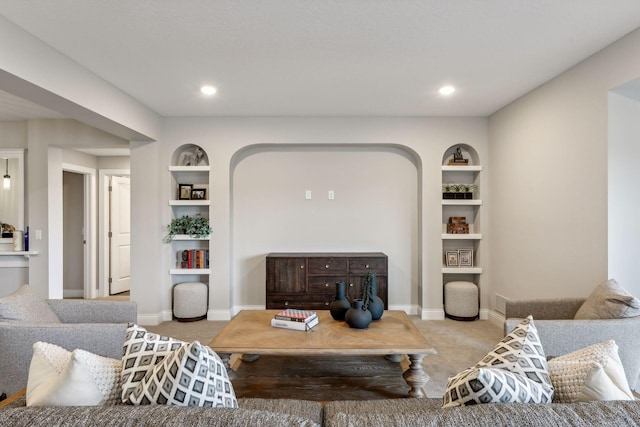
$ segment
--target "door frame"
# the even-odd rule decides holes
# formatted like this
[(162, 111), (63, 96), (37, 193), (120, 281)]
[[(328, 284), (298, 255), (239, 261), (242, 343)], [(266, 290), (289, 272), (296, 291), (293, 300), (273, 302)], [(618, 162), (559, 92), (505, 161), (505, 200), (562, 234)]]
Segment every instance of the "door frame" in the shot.
[(85, 244), (83, 253), (84, 273), (84, 299), (91, 299), (96, 297), (96, 226), (95, 215), (97, 202), (95, 189), (96, 187), (96, 170), (92, 168), (66, 163), (62, 163), (62, 171), (72, 172), (83, 175), (84, 201), (83, 215), (84, 221), (83, 227)]
[(109, 230), (108, 226), (110, 205), (108, 188), (109, 182), (111, 176), (130, 176), (130, 169), (101, 169), (99, 172), (99, 182), (98, 189), (100, 204), (100, 208), (98, 214), (98, 230), (100, 243), (98, 250), (98, 296), (104, 297), (109, 296), (109, 259), (110, 255), (109, 250), (109, 238), (108, 234)]

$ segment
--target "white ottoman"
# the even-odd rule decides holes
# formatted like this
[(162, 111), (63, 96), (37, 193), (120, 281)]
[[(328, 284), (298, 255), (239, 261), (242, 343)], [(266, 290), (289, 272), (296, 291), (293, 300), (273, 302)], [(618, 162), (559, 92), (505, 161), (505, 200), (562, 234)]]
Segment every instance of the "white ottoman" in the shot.
[(444, 291), (445, 313), (447, 317), (456, 320), (471, 321), (477, 319), (479, 311), (478, 287), (474, 283), (465, 281), (453, 281), (445, 284)]
[(208, 287), (205, 283), (197, 282), (186, 282), (177, 284), (173, 287), (173, 314), (176, 320), (185, 322), (202, 320), (207, 317), (208, 305)]

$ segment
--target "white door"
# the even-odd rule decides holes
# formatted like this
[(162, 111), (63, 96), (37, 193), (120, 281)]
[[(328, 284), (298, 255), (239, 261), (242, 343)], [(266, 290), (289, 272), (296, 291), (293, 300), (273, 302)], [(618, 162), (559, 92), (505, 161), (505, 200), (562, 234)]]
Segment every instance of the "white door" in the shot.
[(120, 177), (114, 176), (111, 178), (110, 217), (110, 272), (109, 279), (110, 283), (109, 290), (110, 295), (121, 293), (130, 290), (130, 182), (129, 177)]

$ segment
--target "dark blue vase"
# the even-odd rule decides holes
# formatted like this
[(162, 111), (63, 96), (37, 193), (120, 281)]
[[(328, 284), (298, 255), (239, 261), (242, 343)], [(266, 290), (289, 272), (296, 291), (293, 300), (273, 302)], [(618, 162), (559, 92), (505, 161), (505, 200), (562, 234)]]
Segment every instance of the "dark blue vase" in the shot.
[(367, 329), (372, 320), (371, 311), (363, 309), (363, 299), (355, 299), (352, 304), (352, 306), (347, 312), (345, 316), (345, 320), (348, 325), (352, 328), (361, 329)]
[(372, 316), (372, 320), (379, 320), (382, 316), (384, 312), (384, 303), (381, 298), (377, 296), (377, 291), (376, 276), (374, 272), (372, 276), (371, 287), (371, 293), (369, 302), (368, 306), (368, 310), (370, 311)]
[(335, 300), (330, 303), (329, 308), (331, 315), (334, 320), (344, 321), (346, 313), (351, 307), (351, 305), (347, 298), (345, 294), (345, 282), (336, 282), (336, 295)]

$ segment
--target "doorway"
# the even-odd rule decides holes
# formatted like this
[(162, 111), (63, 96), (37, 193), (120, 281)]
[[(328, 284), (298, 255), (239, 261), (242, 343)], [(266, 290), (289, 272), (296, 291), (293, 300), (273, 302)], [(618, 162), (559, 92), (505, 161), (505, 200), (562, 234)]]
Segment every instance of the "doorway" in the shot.
[(109, 295), (119, 294), (130, 291), (130, 184), (129, 176), (111, 176), (109, 188), (109, 230), (108, 234), (109, 238)]

